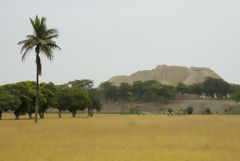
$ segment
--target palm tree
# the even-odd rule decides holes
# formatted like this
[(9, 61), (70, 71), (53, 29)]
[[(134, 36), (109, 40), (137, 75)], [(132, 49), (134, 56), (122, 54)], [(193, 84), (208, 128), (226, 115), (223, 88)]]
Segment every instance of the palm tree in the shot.
[(33, 21), (30, 17), (30, 21), (34, 30), (34, 31), (33, 35), (27, 35), (26, 38), (28, 39), (18, 42), (18, 45), (22, 45), (21, 52), (22, 54), (23, 52), (22, 59), (23, 62), (25, 58), (31, 49), (35, 48), (36, 58), (36, 72), (37, 70), (36, 79), (36, 98), (35, 117), (35, 123), (37, 123), (38, 106), (39, 98), (39, 77), (42, 73), (41, 68), (41, 62), (39, 53), (40, 54), (41, 53), (47, 57), (48, 59), (52, 60), (53, 56), (53, 50), (56, 49), (62, 49), (56, 44), (57, 43), (51, 39), (59, 37), (58, 36), (58, 31), (55, 29), (47, 29), (46, 22), (46, 18), (44, 17), (43, 16), (40, 20), (36, 14), (35, 20)]

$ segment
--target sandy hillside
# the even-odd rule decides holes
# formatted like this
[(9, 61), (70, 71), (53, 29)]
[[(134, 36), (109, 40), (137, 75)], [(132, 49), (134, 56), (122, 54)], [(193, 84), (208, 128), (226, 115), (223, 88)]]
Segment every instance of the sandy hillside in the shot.
[(189, 68), (180, 66), (174, 66), (160, 65), (155, 68), (156, 69), (149, 70), (139, 71), (130, 75), (131, 76), (116, 76), (108, 80), (108, 81), (114, 83), (112, 84), (118, 85), (123, 82), (125, 82), (131, 84), (135, 81), (141, 80), (142, 81), (152, 80), (156, 80), (164, 84), (175, 85), (179, 83), (180, 82), (182, 82), (186, 84), (192, 84), (202, 82), (204, 81), (206, 77), (218, 78), (222, 78), (220, 76), (210, 69), (209, 68), (197, 67), (193, 67)]

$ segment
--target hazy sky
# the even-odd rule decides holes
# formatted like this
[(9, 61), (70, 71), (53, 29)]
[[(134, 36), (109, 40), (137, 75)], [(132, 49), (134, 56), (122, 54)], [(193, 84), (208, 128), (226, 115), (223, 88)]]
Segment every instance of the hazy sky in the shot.
[(20, 47), (17, 42), (24, 39), (26, 35), (34, 33), (28, 18), (34, 18), (36, 14), (47, 17), (47, 26), (50, 28), (58, 28), (60, 36), (56, 41), (63, 50), (54, 52), (55, 57), (52, 63), (42, 56), (43, 74), (39, 80), (47, 82), (51, 81), (57, 84), (65, 83), (71, 80), (80, 79), (92, 79), (97, 85), (115, 75), (128, 75), (139, 70), (146, 70), (154, 68), (158, 65), (165, 64), (170, 65), (210, 67), (213, 70), (228, 82), (240, 84), (240, 0), (64, 0), (0, 0), (0, 80), (0, 84), (12, 83), (18, 81), (35, 80), (36, 70), (34, 52), (30, 53), (24, 62), (21, 61)]

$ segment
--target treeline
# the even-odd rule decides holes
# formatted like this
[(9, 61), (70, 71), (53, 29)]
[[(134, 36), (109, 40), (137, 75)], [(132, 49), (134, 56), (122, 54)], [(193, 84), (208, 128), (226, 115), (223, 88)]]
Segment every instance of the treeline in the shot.
[[(88, 114), (91, 118), (93, 115), (93, 110), (95, 109), (99, 112), (101, 108), (101, 104), (99, 98), (98, 100), (96, 89), (93, 89), (93, 81), (89, 80), (77, 80), (63, 85), (55, 85), (52, 83), (40, 83), (39, 90), (39, 98), (38, 113), (41, 119), (44, 119), (44, 114), (48, 108), (55, 108), (59, 110), (59, 118), (61, 118), (61, 112), (67, 110), (71, 112), (73, 117), (75, 117), (78, 110), (83, 110), (88, 109)], [(20, 82), (13, 84), (9, 84), (0, 86), (0, 120), (2, 117), (2, 111), (12, 111), (15, 115), (17, 120), (19, 119), (19, 115), (28, 114), (31, 120), (33, 114), (35, 110), (36, 96), (36, 82), (30, 81), (23, 81), (25, 82)]]
[(140, 81), (136, 81), (131, 85), (127, 83), (121, 83), (118, 87), (109, 82), (105, 82), (100, 85), (99, 89), (101, 92), (101, 96), (107, 103), (109, 100), (114, 101), (141, 101), (145, 102), (158, 101), (163, 101), (167, 103), (168, 100), (174, 99), (176, 94), (180, 93), (181, 94), (191, 94), (204, 95), (210, 98), (215, 99), (232, 99), (238, 101), (240, 100), (240, 85), (230, 84), (225, 81), (221, 79), (217, 79), (208, 77), (204, 82), (196, 84), (191, 85), (187, 85), (182, 83), (178, 83), (177, 86), (167, 85), (162, 84), (154, 80), (145, 81), (145, 82)]
[[(72, 81), (62, 85), (55, 85), (52, 83), (40, 83), (39, 90), (39, 102), (38, 113), (40, 118), (44, 119), (44, 113), (50, 108), (58, 109), (59, 113), (59, 118), (61, 118), (62, 111), (67, 111), (71, 112), (73, 117), (75, 117), (78, 110), (82, 111), (86, 109), (88, 110), (88, 115), (92, 118), (94, 109), (100, 112), (101, 106), (100, 100), (108, 102), (109, 101), (125, 101), (129, 102), (136, 101), (144, 102), (161, 101), (166, 103), (170, 100), (175, 99), (176, 94), (180, 93), (183, 94), (195, 94), (208, 96), (209, 98), (220, 99), (232, 99), (236, 101), (240, 101), (240, 85), (230, 84), (221, 79), (207, 78), (204, 82), (191, 85), (187, 85), (180, 83), (176, 86), (162, 84), (154, 80), (144, 81), (146, 82), (136, 81), (131, 85), (127, 83), (121, 83), (118, 87), (109, 82), (104, 82), (97, 88), (93, 88), (93, 81), (88, 79)], [(7, 84), (0, 87), (0, 120), (2, 117), (2, 111), (12, 111), (18, 120), (20, 115), (28, 114), (30, 119), (35, 111), (36, 97), (36, 82), (32, 81), (25, 81), (12, 84)]]

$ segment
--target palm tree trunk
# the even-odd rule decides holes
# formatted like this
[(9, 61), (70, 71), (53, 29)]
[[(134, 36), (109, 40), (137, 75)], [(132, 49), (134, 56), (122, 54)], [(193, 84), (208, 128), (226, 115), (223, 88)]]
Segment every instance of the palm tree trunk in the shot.
[(29, 119), (32, 119), (32, 113), (28, 113), (29, 117)]
[(59, 117), (60, 119), (61, 117), (61, 111), (63, 110), (59, 109), (59, 115), (58, 113)]
[(38, 112), (38, 108), (39, 96), (39, 76), (38, 72), (39, 68), (38, 70), (38, 66), (37, 64), (37, 69), (36, 84), (36, 93), (37, 91), (36, 95), (36, 99), (35, 114), (35, 123), (37, 123)]
[(72, 113), (72, 117), (75, 118), (76, 116), (76, 111), (73, 110)]
[(2, 118), (2, 109), (0, 109), (0, 121)]
[(14, 117), (16, 117), (15, 120), (19, 120), (19, 113), (18, 113), (14, 115), (16, 116)]

